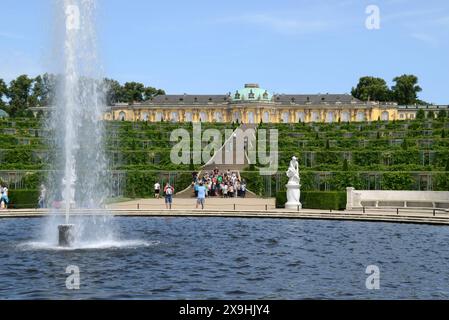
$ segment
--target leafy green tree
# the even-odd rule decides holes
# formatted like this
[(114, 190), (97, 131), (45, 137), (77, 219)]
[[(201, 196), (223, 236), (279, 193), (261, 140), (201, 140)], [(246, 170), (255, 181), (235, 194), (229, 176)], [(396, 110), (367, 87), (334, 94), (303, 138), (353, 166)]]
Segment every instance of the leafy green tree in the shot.
[(9, 87), (7, 95), (10, 100), (9, 105), (10, 115), (13, 116), (22, 115), (25, 110), (33, 106), (33, 101), (34, 101), (32, 92), (34, 80), (30, 78), (26, 75), (21, 75), (16, 79), (11, 81)]
[(124, 96), (124, 92), (123, 88), (119, 82), (115, 80), (106, 78), (104, 80), (104, 84), (106, 88), (105, 90), (106, 92), (106, 101), (108, 105), (112, 105), (119, 102), (123, 102), (125, 101)]
[(357, 87), (353, 88), (351, 92), (354, 97), (363, 101), (386, 101), (390, 100), (391, 94), (390, 89), (389, 89), (385, 80), (381, 78), (371, 77), (366, 76), (361, 78), (360, 79)]
[(423, 109), (419, 109), (416, 114), (416, 119), (421, 119), (419, 120), (425, 119), (425, 113)]
[(442, 139), (446, 138), (446, 133), (444, 129), (443, 129), (441, 134), (441, 138), (444, 138)]
[(435, 114), (434, 111), (430, 110), (427, 114), (427, 119), (433, 119), (435, 118)]
[(438, 113), (438, 119), (443, 119), (447, 117), (447, 113), (446, 110), (440, 110)]
[(0, 108), (3, 109), (6, 107), (6, 103), (3, 99), (7, 97), (8, 89), (7, 85), (6, 84), (3, 79), (0, 79)]
[(41, 107), (48, 106), (54, 104), (55, 100), (56, 81), (57, 81), (56, 76), (51, 74), (45, 73), (44, 75), (40, 75), (35, 78), (33, 88), (32, 87), (31, 105), (37, 107)]
[(392, 87), (393, 97), (397, 103), (403, 105), (407, 105), (414, 104), (418, 102), (418, 93), (422, 91), (422, 88), (418, 84), (418, 78), (414, 75), (408, 75), (404, 74), (404, 75), (394, 78), (393, 80), (396, 84)]
[(156, 96), (161, 95), (165, 95), (165, 91), (160, 89), (157, 89), (153, 87), (145, 87), (144, 90), (143, 94), (144, 100), (148, 100)]
[(142, 102), (144, 99), (144, 93), (145, 87), (142, 83), (132, 82), (128, 82), (124, 84), (123, 89), (123, 97), (125, 101), (126, 102), (131, 103), (138, 102)]

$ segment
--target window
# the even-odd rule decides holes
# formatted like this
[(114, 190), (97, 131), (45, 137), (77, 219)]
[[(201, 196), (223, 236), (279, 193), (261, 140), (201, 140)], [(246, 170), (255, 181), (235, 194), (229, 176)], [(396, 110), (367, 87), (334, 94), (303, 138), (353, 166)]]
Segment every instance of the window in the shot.
[(248, 99), (254, 99), (255, 97), (255, 95), (251, 89), (248, 97), (250, 98)]
[(305, 113), (301, 111), (300, 112), (296, 112), (296, 122), (305, 122)]
[(350, 122), (350, 113), (347, 111), (343, 111), (341, 114), (341, 121), (344, 122)]
[(236, 100), (240, 100), (241, 96), (239, 92), (237, 91), (234, 97)]
[(263, 122), (265, 123), (269, 123), (270, 121), (270, 115), (268, 111), (265, 111), (263, 114)]
[(361, 122), (364, 121), (365, 121), (365, 112), (361, 111), (360, 111), (356, 113), (358, 114), (357, 115), (356, 117), (357, 121)]
[(125, 121), (126, 119), (126, 113), (122, 111), (122, 112), (119, 113), (119, 120), (121, 121)]
[(149, 119), (149, 114), (146, 112), (145, 111), (142, 115), (142, 121), (148, 121)]
[(289, 112), (283, 112), (282, 115), (282, 122), (284, 123), (288, 123), (290, 122), (289, 119), (290, 121), (289, 116)]
[(193, 120), (192, 113), (190, 112), (186, 112), (185, 115), (185, 121), (190, 122), (194, 121)]
[(330, 123), (334, 122), (334, 118), (335, 116), (333, 111), (329, 111), (331, 112), (327, 112), (326, 118), (326, 122), (329, 123)]
[(268, 99), (269, 96), (267, 91), (265, 91), (263, 95), (263, 99)]
[(381, 120), (384, 121), (388, 121), (389, 119), (389, 113), (387, 111), (383, 111), (385, 112), (382, 112), (381, 116)]
[(206, 112), (200, 112), (200, 118), (201, 122), (208, 122), (208, 117)]

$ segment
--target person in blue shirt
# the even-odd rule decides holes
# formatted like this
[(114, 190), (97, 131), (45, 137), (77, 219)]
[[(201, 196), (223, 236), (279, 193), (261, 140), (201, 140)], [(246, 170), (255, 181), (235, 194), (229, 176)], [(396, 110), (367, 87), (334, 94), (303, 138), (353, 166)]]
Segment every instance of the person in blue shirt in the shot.
[(201, 204), (203, 211), (204, 209), (204, 207), (206, 195), (206, 188), (201, 181), (199, 187), (198, 185), (198, 189), (197, 202), (196, 207), (198, 210), (198, 206)]

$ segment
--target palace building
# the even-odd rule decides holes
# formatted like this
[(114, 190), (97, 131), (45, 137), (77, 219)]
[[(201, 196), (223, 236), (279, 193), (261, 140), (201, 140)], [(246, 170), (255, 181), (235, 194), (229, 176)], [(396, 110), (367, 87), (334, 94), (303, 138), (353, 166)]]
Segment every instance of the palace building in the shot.
[[(414, 119), (419, 109), (424, 109), (426, 113), (432, 110), (435, 115), (443, 109), (449, 112), (449, 105), (401, 106), (393, 102), (382, 103), (373, 101), (363, 102), (348, 94), (274, 94), (265, 89), (260, 88), (258, 84), (246, 84), (243, 88), (231, 93), (220, 95), (160, 95), (143, 102), (129, 104), (125, 103), (119, 103), (108, 107), (104, 115), (105, 120), (126, 121), (141, 121), (158, 122), (162, 121), (177, 122), (221, 122), (230, 123), (234, 122), (245, 123), (279, 123), (318, 122), (351, 122), (372, 121), (405, 120)], [(32, 108), (35, 115), (40, 110), (47, 112), (49, 108)]]
[(274, 94), (264, 89), (260, 88), (258, 84), (246, 84), (243, 88), (224, 95), (162, 95), (141, 103), (129, 104), (118, 104), (111, 106), (105, 116), (105, 120), (140, 121), (157, 122), (161, 121), (182, 122), (213, 122), (270, 123), (324, 122), (343, 122), (399, 119), (399, 109), (397, 104), (391, 103), (363, 102), (347, 94)]

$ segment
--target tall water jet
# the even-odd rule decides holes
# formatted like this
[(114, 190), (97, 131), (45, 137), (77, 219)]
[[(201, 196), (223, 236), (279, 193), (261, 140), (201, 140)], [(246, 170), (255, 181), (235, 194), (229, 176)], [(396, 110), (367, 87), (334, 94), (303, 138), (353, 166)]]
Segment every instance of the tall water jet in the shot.
[(61, 59), (59, 68), (54, 110), (51, 117), (50, 127), (55, 145), (55, 167), (57, 168), (51, 176), (49, 182), (52, 186), (54, 202), (58, 203), (57, 208), (61, 214), (65, 214), (65, 224), (58, 226), (59, 245), (64, 246), (70, 246), (75, 239), (75, 232), (79, 235), (84, 230), (88, 230), (89, 226), (78, 226), (86, 222), (78, 219), (76, 225), (79, 230), (75, 231), (71, 214), (71, 210), (94, 209), (100, 209), (107, 195), (107, 190), (105, 182), (106, 163), (103, 138), (104, 134), (102, 119), (105, 103), (105, 90), (99, 61), (97, 56), (95, 22), (96, 0), (55, 0), (57, 8), (61, 33), (57, 45), (60, 50)]

